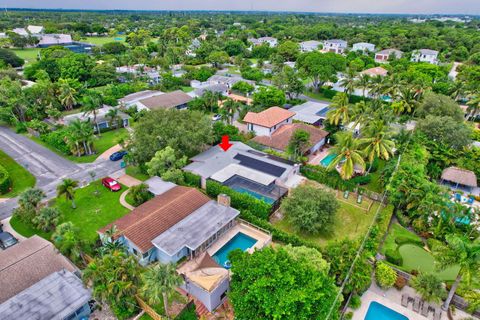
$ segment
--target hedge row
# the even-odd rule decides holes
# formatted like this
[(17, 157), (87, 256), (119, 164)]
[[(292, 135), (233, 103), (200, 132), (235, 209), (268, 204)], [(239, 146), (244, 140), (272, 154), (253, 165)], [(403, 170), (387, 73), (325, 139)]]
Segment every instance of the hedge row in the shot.
[(9, 173), (4, 167), (0, 165), (0, 194), (4, 194), (8, 192), (11, 186), (11, 181)]
[(407, 236), (399, 235), (395, 238), (395, 243), (399, 246), (403, 245), (404, 244), (413, 244), (418, 246), (423, 247), (423, 241), (419, 238), (415, 238)]
[(267, 221), (272, 209), (272, 206), (263, 201), (246, 194), (238, 192), (228, 187), (214, 181), (208, 180), (207, 185), (206, 191), (209, 196), (215, 198), (220, 194), (225, 194), (231, 197), (231, 206), (241, 211), (248, 210), (255, 213), (254, 214), (258, 217)]
[(357, 187), (357, 183), (353, 179), (349, 180), (343, 180), (340, 176), (336, 170), (330, 171), (324, 167), (311, 165), (301, 166), (301, 173), (309, 179), (314, 180), (320, 183), (328, 186), (334, 189), (342, 190), (343, 191), (347, 190), (352, 191)]
[(184, 184), (191, 187), (200, 188), (201, 186), (201, 177), (197, 175), (190, 172), (185, 171), (183, 172), (184, 178)]
[(387, 261), (397, 266), (402, 266), (403, 264), (403, 259), (400, 253), (399, 252), (398, 248), (394, 249), (390, 249), (386, 250), (385, 255)]

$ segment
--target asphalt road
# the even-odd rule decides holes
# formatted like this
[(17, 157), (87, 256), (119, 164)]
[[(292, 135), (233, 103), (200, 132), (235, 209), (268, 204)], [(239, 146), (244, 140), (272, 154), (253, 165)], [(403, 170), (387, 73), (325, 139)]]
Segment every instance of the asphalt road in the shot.
[[(24, 136), (15, 133), (9, 129), (4, 127), (0, 127), (0, 148), (17, 162), (33, 174), (37, 178), (36, 187), (41, 188), (46, 194), (48, 199), (55, 197), (56, 187), (64, 178), (71, 178), (79, 181), (81, 185), (88, 184), (91, 180), (90, 172), (95, 172), (96, 180), (105, 176), (113, 175), (120, 170), (120, 163), (101, 159), (89, 164), (76, 164), (64, 158)], [(17, 199), (14, 198), (0, 204), (0, 220), (11, 216), (13, 210), (17, 205)]]

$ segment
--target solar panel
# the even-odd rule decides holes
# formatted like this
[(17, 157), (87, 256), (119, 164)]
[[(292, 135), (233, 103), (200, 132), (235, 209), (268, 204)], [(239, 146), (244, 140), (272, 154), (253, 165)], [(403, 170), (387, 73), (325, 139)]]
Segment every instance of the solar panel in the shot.
[(281, 167), (276, 166), (272, 164), (259, 160), (240, 154), (236, 154), (238, 155), (235, 155), (234, 159), (239, 160), (241, 165), (246, 167), (266, 173), (274, 176), (279, 177), (284, 173), (286, 169)]

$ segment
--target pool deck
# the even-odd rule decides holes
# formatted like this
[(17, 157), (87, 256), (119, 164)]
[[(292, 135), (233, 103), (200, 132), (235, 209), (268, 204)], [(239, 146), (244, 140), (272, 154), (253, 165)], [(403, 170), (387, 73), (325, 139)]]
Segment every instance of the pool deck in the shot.
[[(410, 320), (418, 320), (433, 319), (433, 313), (429, 313), (428, 317), (425, 317), (415, 312), (411, 308), (411, 302), (409, 305), (409, 310), (401, 305), (401, 300), (402, 294), (407, 294), (412, 297), (418, 296), (413, 288), (406, 286), (401, 290), (393, 288), (387, 290), (383, 290), (374, 283), (373, 282), (369, 289), (362, 295), (361, 300), (362, 303), (359, 309), (355, 310), (352, 320), (364, 320), (371, 302), (375, 301), (405, 316)], [(469, 317), (474, 318), (474, 317), (462, 311), (457, 309), (453, 318), (455, 320), (465, 319)], [(447, 313), (443, 311), (441, 319), (445, 320), (448, 319)]]
[(240, 232), (253, 238), (257, 240), (254, 246), (247, 251), (251, 254), (255, 249), (259, 250), (267, 246), (271, 243), (272, 239), (271, 235), (264, 232), (243, 222), (239, 222), (232, 228), (219, 238), (211, 247), (207, 249), (208, 255), (212, 256), (229, 241), (237, 234)]
[(323, 150), (318, 153), (319, 154), (309, 156), (309, 159), (308, 164), (315, 165), (322, 165), (320, 161), (327, 157), (329, 153), (329, 148), (324, 148)]

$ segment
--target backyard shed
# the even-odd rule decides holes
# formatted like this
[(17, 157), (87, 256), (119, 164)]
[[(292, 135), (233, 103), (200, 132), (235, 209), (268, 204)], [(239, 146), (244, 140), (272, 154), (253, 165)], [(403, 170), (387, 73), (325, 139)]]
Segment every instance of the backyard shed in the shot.
[(459, 185), (464, 186), (471, 188), (477, 187), (477, 178), (474, 172), (464, 169), (456, 167), (450, 167), (443, 170), (441, 177), (442, 181), (445, 181), (454, 184), (458, 187)]

